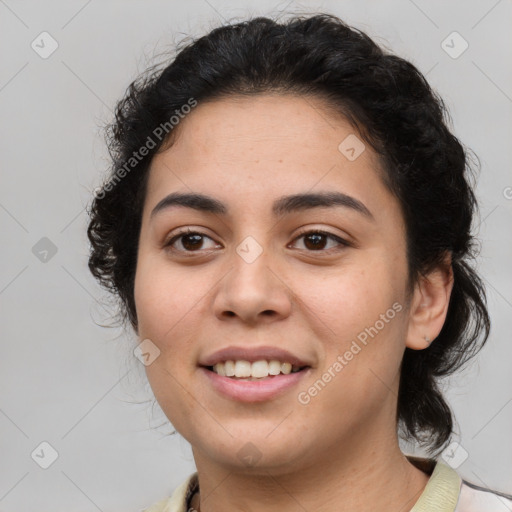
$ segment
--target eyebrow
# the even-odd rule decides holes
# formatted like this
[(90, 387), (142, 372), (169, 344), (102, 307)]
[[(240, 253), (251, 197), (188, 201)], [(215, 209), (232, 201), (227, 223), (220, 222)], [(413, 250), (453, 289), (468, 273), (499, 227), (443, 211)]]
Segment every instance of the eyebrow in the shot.
[[(280, 197), (273, 203), (272, 212), (276, 216), (321, 207), (342, 207), (349, 208), (361, 214), (371, 220), (375, 221), (374, 217), (368, 208), (359, 200), (349, 195), (339, 192), (321, 192), (317, 193), (307, 193), (297, 194)], [(160, 212), (175, 206), (194, 209), (199, 211), (221, 215), (226, 215), (229, 211), (226, 205), (220, 201), (212, 197), (197, 193), (171, 193), (162, 199), (153, 209), (150, 216), (151, 218)]]

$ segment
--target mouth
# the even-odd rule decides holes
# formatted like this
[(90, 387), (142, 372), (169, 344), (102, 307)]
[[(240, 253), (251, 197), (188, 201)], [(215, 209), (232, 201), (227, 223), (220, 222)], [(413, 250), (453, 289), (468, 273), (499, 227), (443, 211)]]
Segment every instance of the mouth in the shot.
[(313, 371), (314, 360), (306, 360), (291, 352), (277, 346), (244, 346), (228, 346), (212, 354), (203, 356), (197, 363), (202, 376), (206, 378), (207, 389), (211, 389), (217, 394), (225, 399), (241, 402), (263, 402), (273, 400), (290, 392)]
[(312, 370), (310, 366), (294, 366), (287, 362), (281, 362), (276, 360), (266, 361), (259, 360), (252, 363), (244, 360), (230, 360), (211, 366), (201, 366), (200, 370), (207, 380), (208, 387), (225, 399), (248, 403), (267, 402), (278, 398), (296, 388), (303, 379), (307, 378)]

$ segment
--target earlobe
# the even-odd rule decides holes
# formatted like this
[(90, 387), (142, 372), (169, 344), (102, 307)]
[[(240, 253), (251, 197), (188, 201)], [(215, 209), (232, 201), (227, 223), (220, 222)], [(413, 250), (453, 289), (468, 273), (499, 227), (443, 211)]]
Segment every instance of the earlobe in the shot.
[(421, 276), (415, 288), (409, 312), (409, 322), (406, 340), (406, 346), (414, 350), (421, 350), (429, 347), (440, 333), (445, 322), (454, 282), (450, 255), (443, 264), (439, 266), (426, 276)]

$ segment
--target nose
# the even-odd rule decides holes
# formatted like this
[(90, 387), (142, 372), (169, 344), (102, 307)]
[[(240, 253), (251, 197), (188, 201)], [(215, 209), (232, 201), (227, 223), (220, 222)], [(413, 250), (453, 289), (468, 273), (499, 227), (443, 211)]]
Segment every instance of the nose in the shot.
[(221, 320), (237, 319), (242, 323), (254, 325), (262, 322), (267, 323), (283, 319), (290, 315), (292, 306), (292, 292), (285, 278), (273, 264), (271, 269), (270, 261), (263, 252), (255, 261), (247, 262), (235, 252), (231, 268), (221, 281), (214, 302), (215, 315)]

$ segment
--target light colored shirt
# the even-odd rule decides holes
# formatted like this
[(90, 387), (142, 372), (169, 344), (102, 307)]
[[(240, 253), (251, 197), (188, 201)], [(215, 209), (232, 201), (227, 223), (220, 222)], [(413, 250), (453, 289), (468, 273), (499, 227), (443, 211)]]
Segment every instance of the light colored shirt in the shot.
[[(461, 478), (455, 470), (440, 460), (428, 459), (407, 455), (407, 459), (418, 468), (430, 475), (427, 485), (412, 508), (409, 512), (501, 512), (512, 511), (512, 496), (478, 486)], [(190, 508), (190, 499), (199, 490), (197, 473), (192, 473), (180, 486), (176, 488), (171, 497), (159, 501), (142, 512), (191, 512), (195, 510)]]

